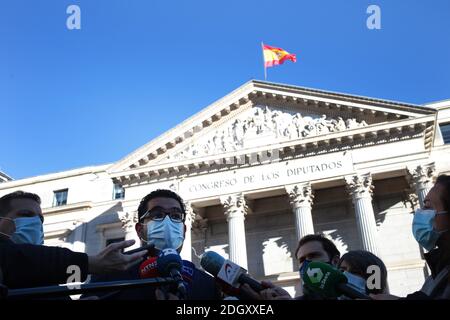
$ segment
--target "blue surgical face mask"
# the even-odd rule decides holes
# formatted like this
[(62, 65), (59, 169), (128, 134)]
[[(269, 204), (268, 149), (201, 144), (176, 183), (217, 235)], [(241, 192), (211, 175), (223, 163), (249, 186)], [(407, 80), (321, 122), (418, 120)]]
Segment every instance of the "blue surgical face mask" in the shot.
[(351, 286), (358, 291), (364, 294), (366, 294), (366, 280), (363, 278), (347, 271), (344, 271), (343, 274), (347, 277), (348, 281), (347, 284)]
[(148, 243), (152, 242), (155, 246), (156, 249), (161, 250), (170, 248), (173, 249), (178, 249), (182, 246), (184, 239), (184, 224), (180, 222), (174, 222), (167, 216), (161, 221), (151, 221), (147, 223), (147, 241)]
[(434, 210), (416, 209), (413, 220), (412, 227), (413, 234), (417, 242), (424, 248), (429, 251), (433, 249), (436, 245), (437, 240), (444, 231), (436, 231), (433, 227), (436, 214), (443, 214), (448, 213), (445, 211), (441, 212), (437, 212)]
[(39, 216), (35, 216), (33, 217), (27, 217), (15, 218), (14, 221), (16, 227), (16, 231), (11, 235), (11, 239), (14, 243), (19, 244), (27, 244), (42, 245), (44, 242), (44, 238), (43, 225), (41, 220)]

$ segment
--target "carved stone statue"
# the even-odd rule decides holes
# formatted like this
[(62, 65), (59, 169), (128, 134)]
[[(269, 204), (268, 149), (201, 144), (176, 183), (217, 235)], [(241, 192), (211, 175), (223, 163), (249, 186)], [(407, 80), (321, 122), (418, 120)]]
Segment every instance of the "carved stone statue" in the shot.
[(234, 128), (232, 129), (233, 135), (233, 139), (235, 143), (240, 145), (241, 144), (244, 137), (244, 130), (242, 121), (239, 119), (238, 119), (233, 123), (232, 127)]
[(358, 124), (355, 118), (351, 118), (346, 120), (346, 125), (347, 129), (353, 129), (358, 127)]
[(254, 124), (256, 127), (256, 134), (260, 134), (264, 132), (264, 116), (260, 108), (256, 108), (253, 119), (252, 120)]
[(346, 125), (345, 122), (342, 117), (339, 116), (337, 119), (335, 126), (335, 131), (342, 131), (346, 129)]
[(205, 155), (209, 155), (238, 150), (244, 147), (244, 143), (248, 138), (252, 145), (257, 139), (253, 139), (262, 134), (261, 143), (267, 144), (272, 142), (271, 139), (278, 140), (297, 139), (363, 127), (368, 125), (363, 119), (360, 123), (354, 118), (344, 119), (340, 116), (334, 119), (327, 119), (326, 114), (319, 117), (312, 115), (303, 116), (299, 112), (292, 114), (272, 109), (267, 106), (256, 106), (246, 114), (246, 118), (241, 117), (233, 121), (230, 125), (222, 127), (215, 131), (213, 135), (199, 140), (195, 143), (191, 144), (176, 154), (170, 157), (170, 159), (180, 160)]

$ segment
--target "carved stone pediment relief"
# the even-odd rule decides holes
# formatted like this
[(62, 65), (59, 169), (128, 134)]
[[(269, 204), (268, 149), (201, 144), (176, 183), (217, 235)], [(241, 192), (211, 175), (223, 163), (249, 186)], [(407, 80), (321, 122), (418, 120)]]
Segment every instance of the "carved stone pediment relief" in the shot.
[(329, 118), (325, 115), (311, 114), (296, 112), (289, 112), (271, 107), (258, 105), (248, 110), (224, 125), (214, 130), (212, 134), (208, 135), (190, 143), (181, 150), (167, 157), (164, 162), (169, 162), (176, 161), (228, 152), (280, 142), (328, 134), (368, 126), (364, 120), (360, 122), (353, 118), (349, 118), (345, 119), (341, 117), (333, 118)]

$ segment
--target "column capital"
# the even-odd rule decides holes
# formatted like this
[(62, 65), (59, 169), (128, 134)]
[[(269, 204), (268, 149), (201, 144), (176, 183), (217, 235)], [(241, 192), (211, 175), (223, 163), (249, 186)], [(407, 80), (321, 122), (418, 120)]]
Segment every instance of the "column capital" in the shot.
[(345, 179), (347, 184), (347, 188), (354, 199), (365, 197), (371, 197), (373, 192), (374, 187), (372, 183), (372, 177), (370, 173), (366, 173), (364, 174), (357, 174), (350, 176), (345, 177)]
[(311, 207), (313, 202), (314, 196), (312, 192), (311, 184), (309, 182), (305, 183), (285, 186), (285, 189), (288, 194), (291, 205), (294, 209), (300, 207)]
[(195, 221), (196, 215), (195, 211), (194, 213), (194, 208), (191, 201), (183, 201), (184, 204), (186, 217), (185, 216), (186, 223), (190, 223), (192, 226), (192, 223)]
[(224, 213), (227, 217), (227, 221), (228, 220), (235, 217), (243, 217), (246, 215), (248, 207), (246, 203), (244, 195), (241, 193), (237, 194), (229, 195), (221, 197), (220, 196), (220, 201), (224, 208)]
[(419, 207), (420, 207), (420, 203), (418, 195), (415, 192), (414, 194), (414, 190), (409, 189), (405, 191), (405, 198), (403, 202), (406, 208), (409, 205), (411, 207), (412, 213)]
[(418, 189), (422, 189), (427, 187), (432, 183), (436, 173), (435, 163), (422, 164), (415, 167), (407, 167), (410, 174), (410, 182), (414, 188)]
[(120, 211), (119, 213), (118, 211), (119, 218), (122, 224), (122, 228), (125, 230), (130, 229), (132, 229), (137, 222), (138, 222), (138, 218), (137, 213), (136, 211)]

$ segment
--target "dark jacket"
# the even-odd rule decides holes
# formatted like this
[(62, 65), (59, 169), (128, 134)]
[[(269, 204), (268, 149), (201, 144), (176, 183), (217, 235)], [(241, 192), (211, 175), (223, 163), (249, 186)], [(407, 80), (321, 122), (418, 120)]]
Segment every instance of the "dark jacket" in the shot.
[(426, 279), (424, 284), (420, 291), (415, 292), (409, 295), (404, 299), (409, 300), (450, 299), (450, 231), (448, 231), (442, 235), (437, 242), (437, 247), (425, 254), (425, 259), (431, 271), (431, 275)]
[(86, 280), (88, 272), (88, 256), (83, 253), (78, 253), (64, 248), (43, 246), (26, 244), (16, 244), (8, 239), (0, 238), (0, 267), (3, 278), (3, 284), (10, 289), (17, 288), (23, 288), (54, 285), (66, 283), (70, 274), (67, 273), (68, 266), (73, 265), (79, 266), (81, 271), (81, 282)]
[[(187, 287), (187, 300), (216, 300), (221, 299), (220, 292), (214, 278), (194, 266), (192, 278), (192, 282)], [(102, 292), (85, 295), (81, 297), (97, 296), (101, 299), (108, 300), (156, 300), (155, 295), (155, 287), (150, 286), (148, 287), (132, 288), (119, 290), (107, 293)], [(90, 283), (101, 282), (125, 280), (133, 280), (140, 279), (139, 272), (139, 265), (137, 265), (124, 272), (102, 276), (92, 276)]]

